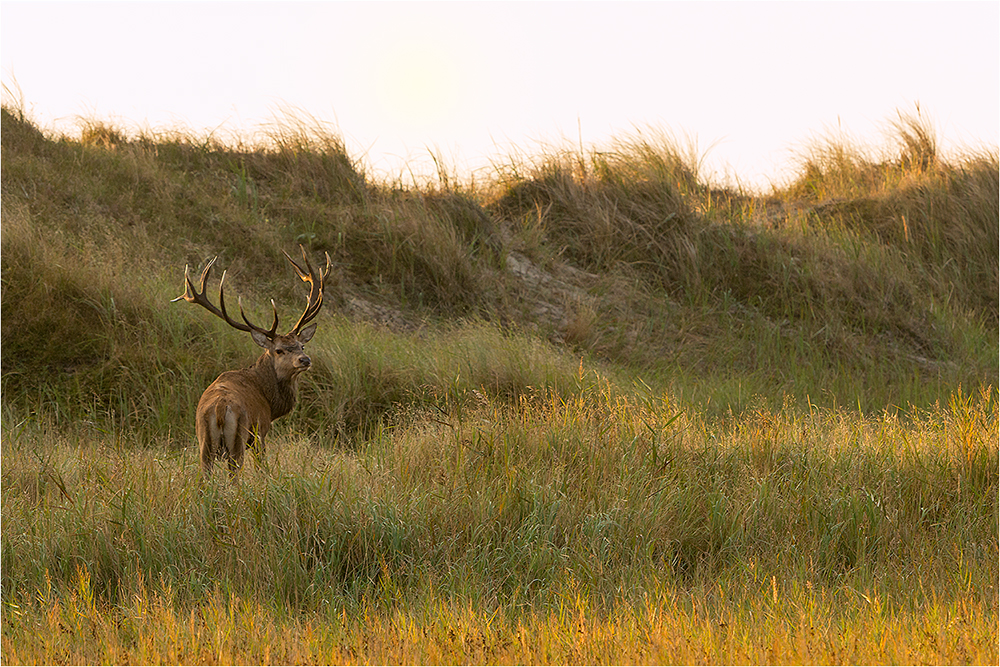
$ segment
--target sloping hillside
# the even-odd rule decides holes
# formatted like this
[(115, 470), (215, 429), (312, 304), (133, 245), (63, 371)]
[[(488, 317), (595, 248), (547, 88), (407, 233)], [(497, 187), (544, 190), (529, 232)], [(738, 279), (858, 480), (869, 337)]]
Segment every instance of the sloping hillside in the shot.
[[(407, 349), (434, 338), (443, 351), (464, 335), (489, 348), (504, 339), (545, 344), (554, 363), (574, 366), (580, 359), (719, 410), (740, 410), (754, 400), (781, 401), (783, 396), (878, 411), (888, 405), (931, 404), (958, 386), (996, 382), (998, 295), (998, 165), (995, 151), (949, 163), (938, 159), (933, 138), (917, 118), (900, 124), (898, 153), (874, 162), (859, 149), (835, 145), (813, 149), (794, 183), (765, 197), (711, 188), (671, 143), (629, 139), (605, 151), (542, 155), (533, 162), (501, 165), (490, 183), (412, 187), (369, 180), (339, 141), (318, 123), (292, 119), (256, 145), (229, 146), (180, 134), (134, 136), (96, 122), (78, 140), (44, 135), (17, 109), (2, 113), (3, 390), (8, 404), (32, 405), (48, 394), (59, 395), (61, 409), (76, 414), (113, 401), (140, 401), (159, 414), (160, 426), (174, 418), (165, 404), (188, 404), (219, 369), (244, 362), (253, 352), (241, 336), (186, 305), (167, 302), (181, 291), (184, 264), (197, 268), (214, 255), (252, 312), (263, 313), (271, 296), (291, 312), (302, 299), (280, 252), (301, 243), (316, 256), (328, 251), (335, 261), (335, 284), (317, 344), (331, 351), (350, 337), (377, 338)], [(383, 398), (369, 396), (370, 387), (341, 386), (349, 402), (398, 403), (430, 383), (426, 377), (403, 380)], [(177, 387), (176, 377), (190, 379), (191, 389)], [(374, 354), (367, 342), (355, 354)]]

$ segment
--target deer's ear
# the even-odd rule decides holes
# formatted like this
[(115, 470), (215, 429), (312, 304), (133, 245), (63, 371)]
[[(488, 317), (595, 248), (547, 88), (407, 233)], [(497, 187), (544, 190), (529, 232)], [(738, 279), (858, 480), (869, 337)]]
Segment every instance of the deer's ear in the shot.
[(310, 341), (314, 335), (316, 331), (318, 323), (314, 323), (306, 327), (301, 331), (299, 332), (298, 337), (299, 341), (304, 345)]
[(272, 345), (272, 341), (263, 333), (259, 331), (255, 330), (250, 331), (253, 340), (256, 344), (265, 349), (270, 349)]

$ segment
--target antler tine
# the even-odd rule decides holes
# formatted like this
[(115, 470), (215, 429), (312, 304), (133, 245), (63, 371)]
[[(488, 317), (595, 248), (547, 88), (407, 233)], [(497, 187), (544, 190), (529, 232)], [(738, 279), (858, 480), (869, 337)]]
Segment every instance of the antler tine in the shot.
[(306, 308), (291, 332), (298, 333), (302, 327), (316, 317), (322, 307), (325, 279), (329, 273), (331, 266), (331, 261), (328, 253), (325, 253), (326, 259), (326, 269), (319, 273), (319, 278), (317, 282), (315, 273), (304, 247), (300, 243), (300, 248), (306, 268), (305, 270), (298, 264), (283, 250), (282, 252), (293, 266), (300, 279), (311, 284)]
[(269, 331), (250, 322), (246, 316), (243, 308), (241, 298), (238, 297), (238, 305), (240, 313), (245, 325), (235, 321), (229, 316), (225, 306), (224, 297), (224, 282), (227, 274), (224, 270), (219, 289), (219, 299), (222, 316), (229, 325), (240, 330), (248, 332), (257, 332), (266, 336), (267, 338), (272, 339), (276, 336), (277, 322), (277, 311), (272, 299), (272, 306), (274, 309), (274, 323)]
[[(200, 279), (200, 290), (196, 290), (190, 277), (189, 266), (185, 265), (185, 293), (171, 301), (175, 302), (182, 299), (190, 303), (199, 305), (215, 315), (224, 319), (230, 324), (242, 329), (242, 325), (238, 326), (229, 320), (225, 312), (223, 303), (223, 310), (221, 311), (212, 304), (206, 295), (206, 284), (212, 268), (219, 257), (217, 256), (210, 260), (203, 270)], [(224, 281), (225, 275), (224, 271), (222, 280)]]
[(191, 281), (189, 271), (189, 265), (185, 264), (185, 293), (171, 300), (172, 303), (183, 299), (189, 302), (198, 304), (211, 306), (205, 297), (205, 285), (209, 274), (218, 257), (217, 255), (206, 265), (202, 273), (200, 281), (200, 293), (194, 289), (194, 285)]
[(241, 302), (239, 303), (241, 315), (246, 324), (235, 321), (229, 316), (225, 306), (224, 283), (228, 272), (224, 271), (220, 280), (219, 291), (219, 308), (212, 304), (206, 295), (206, 286), (211, 270), (219, 257), (215, 256), (206, 266), (202, 272), (200, 279), (200, 288), (196, 290), (190, 276), (189, 266), (185, 266), (185, 293), (171, 301), (175, 302), (181, 299), (201, 306), (210, 312), (226, 321), (230, 326), (244, 332), (258, 332), (270, 338), (275, 338), (277, 327), (277, 310), (272, 299), (272, 306), (274, 310), (274, 322), (270, 331), (257, 326), (248, 321), (244, 313)]
[[(209, 274), (211, 270), (218, 258), (217, 254), (206, 266), (203, 270), (200, 279), (200, 289), (202, 294), (204, 294), (206, 290), (206, 285)], [(188, 281), (189, 285), (190, 285), (190, 281)], [(193, 289), (193, 284), (191, 286)], [(187, 280), (187, 273), (186, 278)]]
[(175, 298), (170, 300), (171, 303), (176, 302), (180, 300), (187, 300), (190, 285), (191, 285), (189, 277), (189, 265), (185, 264), (185, 292), (181, 295)]
[(247, 317), (242, 306), (241, 299), (238, 299), (238, 303), (240, 310), (240, 314), (245, 323), (252, 328), (272, 339), (277, 335), (278, 319), (278, 314), (275, 302), (271, 299), (271, 303), (273, 311), (273, 321), (270, 329), (266, 330), (250, 322)]
[(286, 258), (293, 266), (300, 279), (306, 282), (310, 282), (310, 276), (312, 272), (312, 268), (307, 256), (302, 245), (299, 246), (302, 251), (303, 257), (307, 265), (308, 273), (301, 268), (283, 248), (282, 252)]
[[(301, 280), (312, 283), (312, 278), (313, 270), (309, 258), (304, 248), (300, 243), (300, 248), (307, 270), (303, 270), (290, 256), (286, 251), (282, 250), (283, 254), (293, 266)], [(331, 261), (327, 252), (325, 254), (327, 262), (326, 267), (321, 276), (324, 280), (331, 268)]]

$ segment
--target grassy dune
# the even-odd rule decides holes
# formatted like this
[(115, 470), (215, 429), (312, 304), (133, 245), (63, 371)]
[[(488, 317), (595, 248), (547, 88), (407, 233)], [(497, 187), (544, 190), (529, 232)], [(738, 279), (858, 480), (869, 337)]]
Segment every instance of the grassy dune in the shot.
[[(998, 164), (995, 150), (945, 162), (921, 118), (899, 121), (895, 150), (881, 156), (835, 142), (806, 150), (799, 177), (764, 197), (701, 183), (695, 162), (668, 142), (636, 136), (606, 150), (551, 155), (500, 165), (490, 182), (413, 186), (369, 180), (335, 135), (310, 119), (290, 119), (250, 146), (88, 124), (81, 139), (45, 136), (15, 107), (2, 112), (2, 655), (6, 663), (76, 662), (531, 663), (815, 662), (996, 663), (998, 636)], [(218, 253), (230, 289), (260, 318), (270, 297), (293, 319), (304, 298), (280, 252), (301, 242), (314, 256), (328, 251), (337, 264), (296, 410), (276, 425), (266, 457), (252, 457), (237, 483), (199, 480), (192, 421), (199, 393), (223, 370), (251, 363), (255, 349), (247, 337), (188, 304), (168, 302), (181, 292), (184, 263), (198, 268)]]

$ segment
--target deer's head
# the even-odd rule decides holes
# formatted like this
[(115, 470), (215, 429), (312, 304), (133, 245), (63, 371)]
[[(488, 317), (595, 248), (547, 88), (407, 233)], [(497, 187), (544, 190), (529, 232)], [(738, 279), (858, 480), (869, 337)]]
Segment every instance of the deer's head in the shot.
[(330, 258), (326, 253), (326, 269), (317, 274), (312, 267), (304, 248), (300, 247), (305, 265), (305, 270), (283, 251), (299, 277), (311, 286), (306, 307), (298, 321), (288, 333), (277, 334), (279, 320), (276, 306), (272, 298), (273, 321), (270, 329), (265, 329), (249, 321), (243, 309), (241, 301), (238, 301), (242, 322), (234, 321), (226, 311), (224, 292), (225, 271), (223, 273), (219, 288), (219, 307), (214, 306), (206, 296), (206, 283), (217, 257), (212, 259), (201, 273), (200, 290), (196, 290), (190, 278), (189, 267), (185, 266), (185, 293), (172, 301), (177, 301), (181, 299), (200, 305), (227, 322), (233, 328), (250, 333), (254, 342), (265, 350), (265, 354), (271, 359), (279, 381), (289, 380), (311, 367), (311, 360), (304, 350), (304, 345), (310, 341), (315, 333), (317, 324), (309, 324), (318, 314), (322, 306), (324, 283), (330, 269)]

